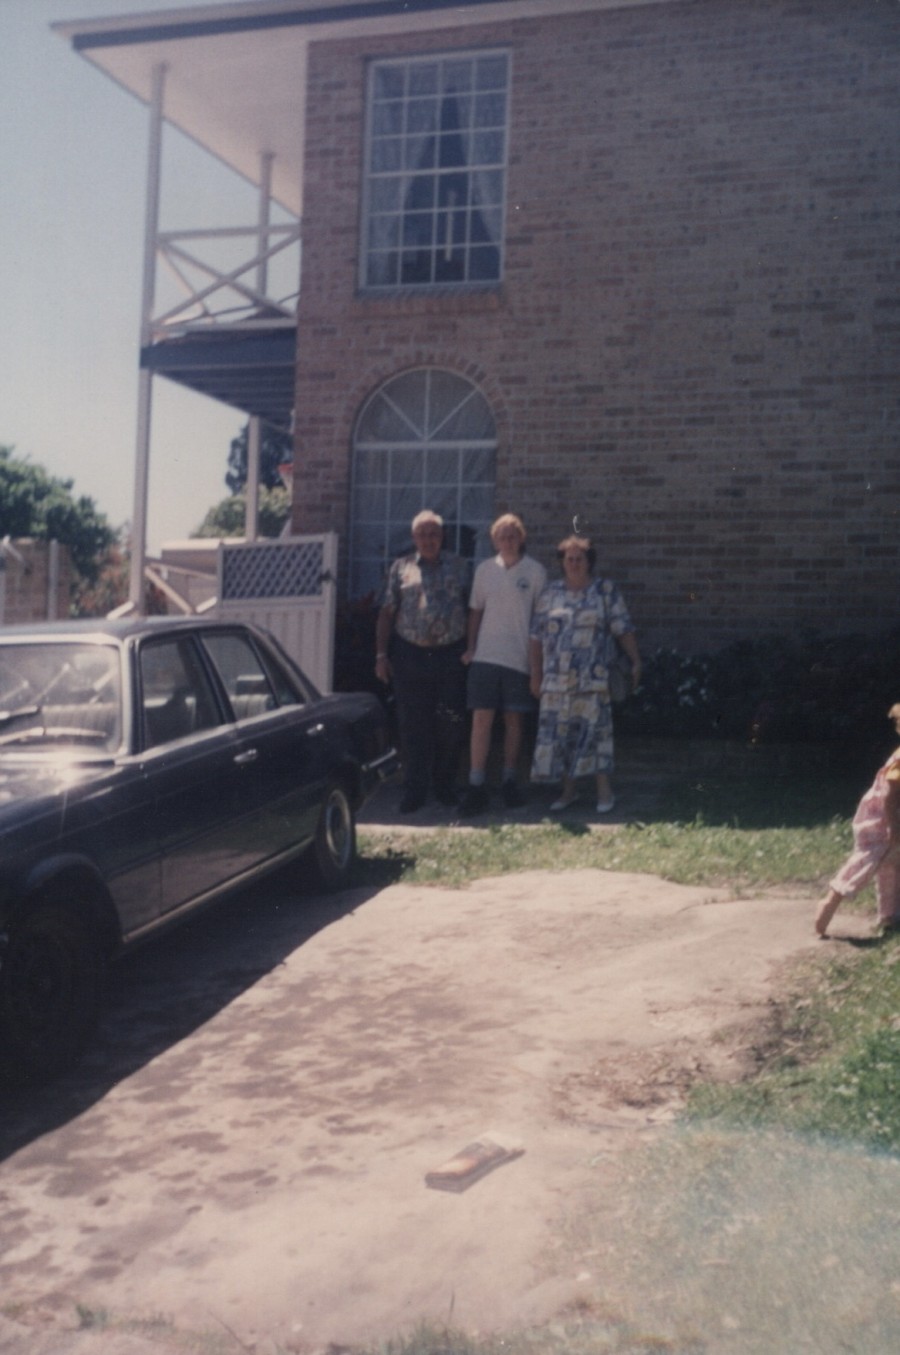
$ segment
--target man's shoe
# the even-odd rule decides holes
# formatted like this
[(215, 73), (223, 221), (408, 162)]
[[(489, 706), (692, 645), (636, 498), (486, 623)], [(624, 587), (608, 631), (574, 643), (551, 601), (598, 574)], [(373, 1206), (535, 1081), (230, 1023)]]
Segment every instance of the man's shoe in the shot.
[(401, 797), (399, 805), (399, 812), (402, 814), (410, 814), (415, 812), (423, 806), (426, 801), (426, 797), (423, 793), (418, 791), (406, 790)]
[(460, 812), (462, 816), (469, 817), (480, 815), (488, 809), (489, 803), (489, 793), (485, 785), (469, 785), (467, 788), (460, 804)]
[(508, 780), (503, 783), (502, 790), (502, 794), (505, 805), (508, 809), (522, 808), (527, 802), (526, 796), (519, 788), (514, 781)]

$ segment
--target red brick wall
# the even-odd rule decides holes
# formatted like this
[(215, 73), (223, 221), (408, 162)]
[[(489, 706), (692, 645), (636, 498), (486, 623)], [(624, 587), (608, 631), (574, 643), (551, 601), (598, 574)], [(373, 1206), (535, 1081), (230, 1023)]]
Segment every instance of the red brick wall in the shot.
[[(496, 508), (524, 513), (535, 553), (548, 563), (576, 511), (599, 539), (602, 568), (619, 580), (645, 641), (695, 649), (741, 636), (800, 627), (873, 630), (896, 622), (900, 561), (900, 308), (897, 245), (900, 234), (900, 9), (881, 0), (697, 0), (455, 29), (439, 35), (321, 44), (310, 55), (296, 424), (295, 530), (347, 532), (350, 446), (354, 419), (363, 400), (381, 381), (410, 365), (435, 364), (468, 373), (492, 403), (500, 430)], [(503, 286), (483, 295), (363, 297), (357, 291), (365, 60), (372, 56), (488, 45), (508, 45), (513, 55), (506, 267)]]

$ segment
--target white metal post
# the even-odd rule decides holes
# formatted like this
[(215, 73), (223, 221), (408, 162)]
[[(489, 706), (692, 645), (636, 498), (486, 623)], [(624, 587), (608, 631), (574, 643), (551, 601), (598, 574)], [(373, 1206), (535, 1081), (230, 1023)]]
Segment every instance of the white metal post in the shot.
[[(157, 246), (158, 242), (165, 65), (159, 65), (154, 69), (151, 108), (146, 197), (140, 339), (142, 349), (150, 344), (152, 312), (154, 301)], [(146, 545), (152, 388), (152, 374), (150, 369), (141, 367), (139, 379), (134, 494), (131, 542), (130, 599), (133, 608), (140, 614), (144, 612)]]
[(49, 541), (48, 550), (47, 594), (46, 618), (51, 621), (58, 619), (58, 600), (60, 576), (60, 542), (54, 538)]
[(248, 454), (247, 477), (245, 488), (245, 539), (252, 541), (258, 538), (258, 521), (261, 445), (261, 419), (257, 416), (251, 416), (249, 420), (248, 433)]
[[(248, 432), (248, 461), (245, 491), (245, 538), (253, 542), (258, 538), (260, 469), (262, 438), (261, 422), (258, 416), (250, 416)], [(256, 291), (261, 297), (266, 295), (268, 269), (267, 262), (271, 205), (272, 153), (264, 152), (260, 159), (260, 188), (258, 209)]]

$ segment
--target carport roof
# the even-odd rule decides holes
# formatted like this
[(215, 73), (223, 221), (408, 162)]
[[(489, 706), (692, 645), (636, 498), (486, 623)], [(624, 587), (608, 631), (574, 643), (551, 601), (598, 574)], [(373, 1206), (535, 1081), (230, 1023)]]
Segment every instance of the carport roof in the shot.
[(165, 376), (170, 380), (262, 419), (286, 431), (290, 429), (294, 398), (296, 359), (296, 328), (290, 327), (250, 334), (212, 328), (175, 338), (169, 338), (141, 349), (141, 366)]
[(608, 0), (525, 0), (246, 0), (242, 3), (198, 6), (154, 13), (61, 22), (52, 25), (75, 51), (145, 103), (151, 103), (154, 69), (166, 65), (165, 119), (250, 181), (258, 184), (261, 155), (273, 155), (272, 198), (298, 217), (302, 214), (304, 123), (307, 54), (310, 42), (346, 36), (350, 24), (354, 35), (397, 33), (453, 28), (472, 21), (472, 10), (484, 11), (484, 18), (510, 18), (553, 10), (609, 7)]

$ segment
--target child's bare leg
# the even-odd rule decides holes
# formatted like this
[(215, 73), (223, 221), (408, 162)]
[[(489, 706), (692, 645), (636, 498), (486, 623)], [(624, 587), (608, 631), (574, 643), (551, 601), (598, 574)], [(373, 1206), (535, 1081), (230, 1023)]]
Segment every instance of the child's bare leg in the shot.
[(842, 900), (843, 896), (831, 888), (828, 893), (818, 906), (815, 919), (815, 929), (820, 938), (825, 936), (829, 925)]

